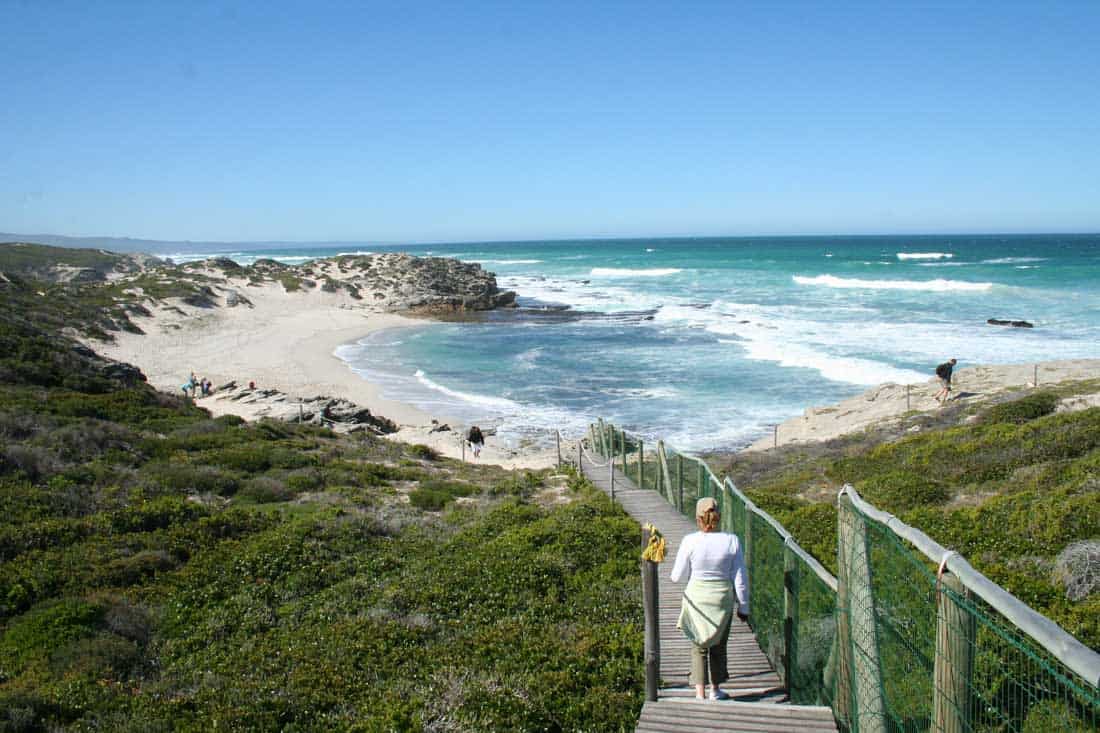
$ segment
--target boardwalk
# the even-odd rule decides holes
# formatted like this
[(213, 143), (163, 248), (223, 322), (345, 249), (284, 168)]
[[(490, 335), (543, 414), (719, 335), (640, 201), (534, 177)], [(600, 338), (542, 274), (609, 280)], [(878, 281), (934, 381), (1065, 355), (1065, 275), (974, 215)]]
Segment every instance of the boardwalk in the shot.
[[(694, 688), (688, 685), (690, 644), (676, 628), (683, 586), (671, 582), (668, 577), (675, 554), (683, 537), (697, 528), (655, 491), (636, 488), (619, 470), (615, 471), (615, 500), (640, 523), (652, 522), (665, 536), (668, 546), (668, 556), (660, 568), (659, 596), (661, 689), (658, 702), (646, 702), (636, 730), (649, 732), (668, 731), (836, 731), (830, 708), (787, 705), (782, 682), (759, 647), (749, 627), (735, 619), (727, 646), (730, 678), (723, 686), (733, 699), (723, 702), (703, 702), (694, 699)], [(584, 455), (582, 472), (602, 490), (610, 494), (609, 468), (603, 459)]]

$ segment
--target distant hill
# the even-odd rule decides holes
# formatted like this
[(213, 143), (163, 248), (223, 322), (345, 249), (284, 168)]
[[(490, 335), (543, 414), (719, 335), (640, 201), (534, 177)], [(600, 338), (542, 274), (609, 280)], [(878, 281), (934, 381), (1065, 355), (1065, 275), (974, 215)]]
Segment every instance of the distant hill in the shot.
[(83, 249), (102, 249), (114, 252), (132, 253), (137, 252), (159, 255), (169, 255), (182, 250), (189, 252), (217, 252), (229, 249), (240, 251), (280, 248), (318, 247), (369, 244), (362, 242), (319, 241), (315, 242), (284, 241), (230, 242), (175, 240), (153, 240), (122, 237), (76, 237), (48, 234), (19, 234), (0, 232), (0, 243), (20, 242), (42, 244), (60, 247)]

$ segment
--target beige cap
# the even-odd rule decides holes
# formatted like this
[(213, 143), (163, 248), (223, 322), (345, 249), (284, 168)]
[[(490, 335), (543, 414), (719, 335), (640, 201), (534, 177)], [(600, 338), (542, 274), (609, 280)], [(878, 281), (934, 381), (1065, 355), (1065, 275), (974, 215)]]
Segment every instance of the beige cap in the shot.
[(698, 518), (702, 517), (709, 510), (718, 511), (717, 503), (713, 497), (704, 497), (697, 500), (696, 505), (695, 516)]

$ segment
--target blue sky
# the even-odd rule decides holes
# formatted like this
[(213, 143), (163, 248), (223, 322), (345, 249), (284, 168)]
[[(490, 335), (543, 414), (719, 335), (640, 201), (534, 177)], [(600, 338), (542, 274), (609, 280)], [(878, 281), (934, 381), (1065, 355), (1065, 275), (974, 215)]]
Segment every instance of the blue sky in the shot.
[(498, 2), (397, 3), (0, 2), (4, 47), (0, 78), (0, 231), (201, 240), (340, 240), (394, 242), (664, 235), (944, 232), (1100, 231), (1100, 6), (1099, 2), (801, 3)]

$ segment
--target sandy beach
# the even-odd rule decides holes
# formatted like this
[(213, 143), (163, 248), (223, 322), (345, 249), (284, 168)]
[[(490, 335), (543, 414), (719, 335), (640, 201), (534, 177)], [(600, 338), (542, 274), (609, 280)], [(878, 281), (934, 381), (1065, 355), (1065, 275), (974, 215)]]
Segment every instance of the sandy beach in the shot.
[[(211, 381), (215, 387), (234, 381), (240, 386), (254, 380), (258, 389), (278, 389), (291, 399), (321, 395), (345, 398), (395, 422), (401, 429), (387, 438), (414, 444), (426, 444), (448, 457), (463, 457), (462, 435), (467, 426), (447, 415), (430, 415), (410, 405), (382, 397), (378, 388), (351, 370), (347, 363), (333, 355), (337, 347), (383, 329), (414, 326), (424, 321), (387, 312), (349, 297), (345, 292), (326, 292), (319, 288), (306, 292), (286, 292), (280, 284), (270, 283), (240, 287), (250, 304), (207, 308), (191, 307), (177, 301), (166, 307), (151, 308), (152, 316), (133, 318), (145, 334), (115, 333), (115, 343), (89, 342), (90, 347), (107, 357), (139, 366), (153, 385), (167, 392), (177, 392), (192, 372)], [(526, 451), (504, 446), (490, 434), (478, 461), (513, 468), (541, 468), (555, 465), (555, 450)], [(263, 417), (266, 407), (227, 399), (217, 393), (195, 401), (215, 415), (236, 414), (248, 420)], [(434, 430), (442, 423), (451, 426), (451, 432)], [(467, 448), (465, 458), (474, 461)]]

